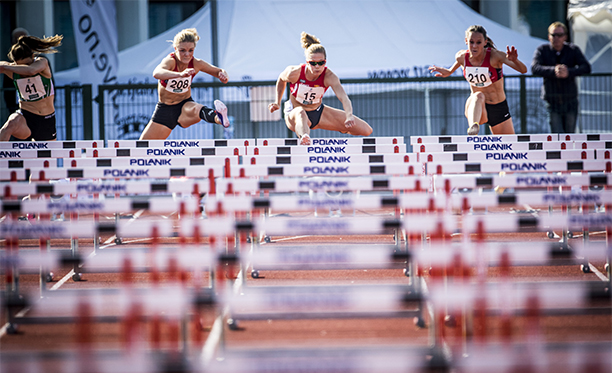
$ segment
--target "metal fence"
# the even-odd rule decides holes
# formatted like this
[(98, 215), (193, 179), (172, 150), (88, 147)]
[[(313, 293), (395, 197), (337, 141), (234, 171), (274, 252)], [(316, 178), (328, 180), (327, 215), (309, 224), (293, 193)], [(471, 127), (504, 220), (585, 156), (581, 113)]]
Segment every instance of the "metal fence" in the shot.
[[(466, 130), (466, 120), (463, 113), (469, 87), (461, 77), (445, 78), (349, 79), (341, 81), (353, 104), (354, 114), (368, 122), (374, 130), (372, 136), (405, 136), (407, 142), (411, 135), (463, 135)], [(148, 122), (157, 102), (157, 88), (155, 84), (133, 85), (100, 85), (96, 97), (92, 100), (91, 85), (56, 87), (58, 139), (136, 139)], [(226, 131), (220, 126), (201, 122), (187, 129), (176, 128), (170, 136), (175, 139), (198, 138), (253, 138), (294, 136), (287, 129), (281, 116), (267, 113), (267, 105), (274, 100), (275, 81), (263, 82), (193, 83), (192, 96), (194, 100), (209, 107), (217, 97), (227, 104), (231, 127)], [(540, 99), (541, 76), (505, 76), (505, 90), (517, 133), (549, 133), (548, 116), (544, 101)], [(584, 133), (612, 132), (612, 74), (593, 74), (579, 78), (580, 92), (580, 112), (577, 131)], [(330, 89), (322, 101), (327, 105), (341, 109), (341, 104)], [(344, 137), (348, 135), (320, 130), (314, 132), (314, 137)], [(2, 118), (9, 116), (2, 105)]]

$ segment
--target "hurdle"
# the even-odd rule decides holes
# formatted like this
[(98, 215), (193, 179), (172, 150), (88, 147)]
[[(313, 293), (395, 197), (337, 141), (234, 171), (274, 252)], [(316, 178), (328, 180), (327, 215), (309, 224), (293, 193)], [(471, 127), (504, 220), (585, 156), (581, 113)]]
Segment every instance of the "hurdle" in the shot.
[(251, 146), (245, 147), (246, 155), (301, 155), (305, 154), (318, 155), (331, 155), (354, 154), (376, 154), (399, 153), (406, 153), (406, 144), (386, 144), (364, 145), (353, 145), (309, 146)]
[(103, 158), (126, 157), (142, 158), (145, 157), (192, 157), (221, 156), (228, 157), (246, 154), (243, 148), (235, 147), (219, 147), (197, 148), (182, 148), (160, 147), (155, 148), (151, 147), (134, 147), (132, 148), (109, 148), (95, 149), (91, 148), (85, 149), (85, 156), (91, 158)]
[(604, 159), (603, 156), (597, 156), (596, 149), (585, 150), (577, 149), (559, 150), (554, 151), (538, 150), (512, 152), (508, 151), (492, 152), (432, 152), (417, 153), (419, 162), (472, 162), (495, 161), (532, 161), (555, 160), (583, 160)]
[(209, 180), (178, 178), (173, 178), (168, 180), (144, 180), (140, 179), (132, 180), (123, 180), (117, 181), (113, 179), (101, 180), (96, 181), (90, 180), (78, 180), (62, 182), (50, 181), (36, 181), (31, 183), (15, 182), (10, 182), (0, 183), (0, 198), (5, 198), (20, 197), (28, 195), (64, 195), (87, 196), (95, 194), (102, 195), (141, 195), (174, 194), (185, 195), (192, 194), (196, 195), (209, 192), (211, 184)]
[(76, 149), (50, 148), (52, 149), (37, 150), (33, 149), (19, 150), (0, 150), (0, 159), (28, 159), (43, 158), (47, 159), (66, 158), (74, 158), (82, 156), (81, 149)]
[(491, 160), (483, 162), (429, 162), (426, 164), (427, 168), (427, 174), (434, 174), (471, 173), (489, 173), (512, 172), (536, 172), (540, 173), (557, 172), (610, 172), (612, 169), (612, 160), (604, 160), (589, 159), (585, 160), (570, 161), (558, 160), (549, 160), (536, 162), (522, 161), (503, 161)]
[[(435, 144), (476, 143), (502, 143), (547, 142), (568, 141), (572, 141), (571, 139), (561, 140), (557, 134), (507, 134), (502, 135), (495, 135), (473, 136), (468, 135), (438, 136), (410, 136), (410, 143), (413, 147), (419, 144)], [(599, 141), (599, 138), (593, 140)]]
[(344, 176), (325, 176), (304, 178), (294, 177), (282, 177), (263, 180), (242, 178), (229, 179), (223, 178), (218, 179), (216, 185), (219, 194), (227, 194), (231, 191), (239, 193), (250, 193), (254, 194), (259, 192), (290, 193), (300, 192), (308, 193), (309, 191), (318, 192), (363, 191), (421, 190), (429, 188), (430, 184), (430, 177), (410, 173), (406, 176), (379, 176), (375, 177), (363, 176), (348, 177)]
[(0, 143), (0, 150), (6, 150), (10, 149), (17, 150), (29, 150), (56, 149), (75, 149), (98, 148), (104, 148), (104, 141), (100, 140), (84, 140), (74, 141), (66, 140), (64, 141), (27, 141), (5, 142)]
[[(312, 146), (354, 145), (388, 145), (390, 144), (395, 145), (404, 143), (404, 136), (398, 137), (358, 137), (336, 138), (311, 138)], [(263, 146), (298, 146), (298, 139), (296, 138), (289, 139), (285, 138), (261, 138), (256, 141), (255, 145), (260, 147)]]
[[(423, 153), (428, 152), (459, 152), (463, 153), (468, 152), (510, 152), (542, 150), (547, 151), (558, 151), (575, 149), (573, 142), (564, 142), (558, 141), (556, 142), (521, 142), (499, 143), (435, 143), (419, 144), (413, 147), (413, 152)], [(590, 147), (577, 149), (592, 149), (603, 148), (606, 144), (599, 142), (592, 142)]]
[(106, 148), (195, 148), (228, 147), (233, 148), (247, 146), (256, 144), (256, 139), (201, 139), (179, 140), (170, 140), (108, 140)]

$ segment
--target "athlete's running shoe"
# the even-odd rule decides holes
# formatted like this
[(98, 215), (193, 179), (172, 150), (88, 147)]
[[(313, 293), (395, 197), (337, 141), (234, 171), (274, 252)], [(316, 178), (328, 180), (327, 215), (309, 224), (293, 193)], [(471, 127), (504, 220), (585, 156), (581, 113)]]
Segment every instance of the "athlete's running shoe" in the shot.
[(478, 123), (474, 123), (468, 128), (467, 133), (467, 134), (471, 136), (478, 135), (480, 126), (479, 125)]
[(304, 134), (300, 139), (299, 144), (302, 145), (311, 145), (311, 139), (309, 135), (308, 134)]
[(225, 104), (219, 100), (214, 100), (214, 105), (217, 115), (219, 118), (223, 127), (227, 128), (230, 125), (227, 114), (227, 108)]

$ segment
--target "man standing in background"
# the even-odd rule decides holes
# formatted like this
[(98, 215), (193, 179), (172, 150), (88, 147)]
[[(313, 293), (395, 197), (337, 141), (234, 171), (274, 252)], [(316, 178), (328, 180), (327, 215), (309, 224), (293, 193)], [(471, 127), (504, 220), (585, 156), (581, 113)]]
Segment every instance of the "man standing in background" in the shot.
[(535, 52), (532, 63), (532, 73), (543, 77), (542, 97), (547, 103), (550, 120), (551, 133), (575, 133), (578, 113), (578, 92), (575, 77), (590, 73), (592, 68), (577, 45), (567, 42), (568, 36), (568, 30), (564, 23), (554, 22), (548, 27), (548, 37), (549, 43), (540, 45)]

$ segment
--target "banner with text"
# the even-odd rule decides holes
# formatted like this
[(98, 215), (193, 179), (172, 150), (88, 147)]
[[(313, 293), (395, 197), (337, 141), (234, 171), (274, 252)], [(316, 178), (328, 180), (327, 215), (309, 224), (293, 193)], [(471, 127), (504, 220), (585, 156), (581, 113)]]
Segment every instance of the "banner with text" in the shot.
[(117, 84), (117, 73), (119, 66), (115, 0), (71, 0), (70, 2), (76, 46), (82, 84), (92, 84), (94, 97), (97, 93), (97, 84)]

